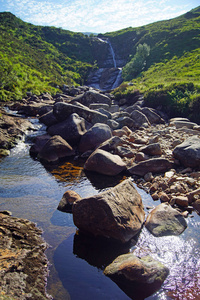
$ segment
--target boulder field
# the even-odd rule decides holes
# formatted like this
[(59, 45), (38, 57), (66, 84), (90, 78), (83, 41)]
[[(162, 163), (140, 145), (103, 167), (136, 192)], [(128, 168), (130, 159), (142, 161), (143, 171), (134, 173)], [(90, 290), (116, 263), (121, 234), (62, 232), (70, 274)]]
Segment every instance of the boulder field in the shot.
[[(30, 154), (45, 164), (50, 164), (73, 158), (84, 160), (84, 170), (92, 174), (97, 173), (108, 176), (124, 175), (124, 180), (116, 186), (94, 196), (82, 198), (73, 191), (66, 191), (58, 207), (62, 211), (72, 213), (74, 222), (80, 232), (94, 237), (99, 236), (115, 240), (120, 243), (128, 243), (137, 235), (144, 225), (153, 236), (180, 235), (187, 227), (186, 217), (194, 210), (200, 214), (200, 126), (186, 118), (178, 118), (169, 119), (162, 112), (145, 106), (142, 95), (138, 95), (129, 100), (123, 99), (116, 101), (112, 94), (86, 87), (78, 87), (75, 95), (68, 89), (66, 93), (53, 96), (46, 94), (38, 96), (29, 96), (19, 103), (11, 104), (10, 108), (16, 110), (28, 116), (36, 116), (46, 127), (46, 134), (36, 137), (30, 149)], [(150, 295), (159, 289), (169, 272), (168, 268), (148, 257), (136, 258), (132, 253), (119, 256), (105, 269), (104, 273), (117, 283), (133, 300), (136, 292), (143, 298)], [(135, 188), (134, 183), (151, 195), (154, 201), (162, 202), (151, 210), (146, 219), (141, 197)]]

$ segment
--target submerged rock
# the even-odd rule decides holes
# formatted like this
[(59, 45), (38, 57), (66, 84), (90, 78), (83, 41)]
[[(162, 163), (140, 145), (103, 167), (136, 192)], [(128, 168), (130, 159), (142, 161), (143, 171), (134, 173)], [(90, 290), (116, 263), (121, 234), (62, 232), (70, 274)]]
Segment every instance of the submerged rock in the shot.
[(140, 258), (136, 257), (132, 252), (127, 254), (121, 255), (114, 260), (104, 271), (104, 274), (112, 279), (131, 299), (142, 300), (147, 297), (151, 295), (159, 289), (169, 273), (169, 269), (159, 262), (148, 256)]
[(123, 243), (127, 242), (139, 232), (143, 224), (145, 216), (144, 210), (141, 197), (135, 188), (131, 180), (124, 180), (123, 182), (108, 190), (100, 194), (76, 201), (73, 206), (73, 214), (74, 224), (82, 231), (97, 236), (102, 236), (115, 239), (120, 241)]
[(175, 209), (171, 207), (168, 203), (162, 203), (150, 212), (145, 223), (146, 228), (155, 236), (161, 236), (176, 235), (180, 235), (187, 227), (187, 222), (186, 222), (184, 217)]

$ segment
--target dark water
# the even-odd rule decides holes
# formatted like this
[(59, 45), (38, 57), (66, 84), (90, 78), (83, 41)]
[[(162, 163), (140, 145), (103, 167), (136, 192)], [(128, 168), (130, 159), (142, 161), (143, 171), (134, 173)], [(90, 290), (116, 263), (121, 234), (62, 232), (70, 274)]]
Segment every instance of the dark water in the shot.
[[(50, 271), (47, 290), (57, 300), (82, 300), (93, 299), (97, 300), (110, 299), (123, 300), (130, 299), (115, 283), (103, 275), (103, 269), (118, 255), (132, 251), (137, 255), (141, 256), (149, 254), (169, 267), (170, 273), (160, 290), (148, 299), (200, 299), (200, 239), (199, 235), (200, 217), (194, 212), (192, 218), (187, 218), (188, 228), (180, 237), (169, 237), (155, 238), (144, 228), (139, 237), (137, 244), (132, 248), (111, 243), (96, 239), (87, 238), (76, 233), (71, 214), (62, 213), (57, 210), (57, 206), (64, 192), (70, 189), (75, 191), (83, 197), (95, 194), (110, 186), (117, 184), (122, 178), (106, 178), (99, 175), (84, 174), (81, 162), (68, 162), (59, 166), (44, 167), (41, 163), (29, 157), (30, 139), (26, 143), (22, 142), (12, 150), (10, 156), (0, 160), (0, 210), (9, 210), (13, 212), (13, 216), (26, 218), (37, 223), (44, 231), (43, 235), (50, 247), (46, 252), (51, 265), (49, 267)], [(143, 191), (139, 189), (145, 206), (152, 206), (160, 203), (155, 202)]]

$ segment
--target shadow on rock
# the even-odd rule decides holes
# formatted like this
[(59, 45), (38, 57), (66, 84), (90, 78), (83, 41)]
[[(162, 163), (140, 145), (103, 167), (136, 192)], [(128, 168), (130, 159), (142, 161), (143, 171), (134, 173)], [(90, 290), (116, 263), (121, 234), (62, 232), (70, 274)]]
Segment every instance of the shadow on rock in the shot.
[(91, 183), (93, 187), (99, 190), (102, 190), (107, 188), (116, 186), (118, 184), (126, 178), (124, 174), (120, 174), (115, 176), (108, 176), (89, 171), (84, 170), (86, 176)]

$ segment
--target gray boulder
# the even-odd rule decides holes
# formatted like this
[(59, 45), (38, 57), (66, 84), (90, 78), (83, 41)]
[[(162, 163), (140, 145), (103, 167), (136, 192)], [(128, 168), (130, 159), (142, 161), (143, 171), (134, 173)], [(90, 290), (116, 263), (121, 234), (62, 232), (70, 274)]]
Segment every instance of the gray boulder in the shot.
[(114, 120), (119, 123), (119, 128), (121, 128), (125, 126), (129, 127), (127, 128), (132, 128), (134, 124), (134, 123), (133, 119), (128, 116), (122, 116), (116, 119)]
[(165, 124), (165, 123), (164, 119), (160, 117), (160, 116), (156, 111), (156, 110), (152, 108), (145, 107), (143, 108), (142, 109), (142, 113), (145, 114), (151, 124)]
[(112, 188), (106, 191), (96, 195), (76, 201), (73, 206), (73, 216), (74, 224), (82, 231), (97, 236), (102, 236), (115, 239), (123, 243), (127, 242), (139, 232), (143, 224), (145, 216), (144, 210), (141, 197), (135, 188), (131, 180), (129, 179), (124, 181)]
[(172, 164), (169, 160), (162, 158), (153, 158), (143, 161), (142, 161), (132, 167), (131, 166), (128, 170), (131, 175), (134, 175), (143, 176), (147, 173), (151, 172), (152, 173), (156, 173), (165, 172), (170, 169), (173, 168), (173, 162)]
[(110, 128), (108, 125), (100, 123), (96, 123), (93, 127), (88, 130), (81, 138), (79, 145), (79, 150), (82, 154), (83, 153), (89, 150), (93, 150), (95, 149), (102, 143), (108, 139), (109, 139), (112, 137), (112, 133)]
[(187, 140), (175, 147), (174, 151), (173, 149), (173, 154), (175, 158), (179, 160), (181, 164), (183, 164), (185, 167), (200, 168), (200, 138), (196, 136), (194, 136), (187, 139)]
[(185, 127), (189, 129), (193, 129), (197, 124), (192, 122), (180, 120), (173, 120), (175, 121), (171, 121), (169, 125), (170, 126), (175, 126), (176, 128), (177, 129)]
[(34, 139), (34, 143), (30, 148), (30, 155), (34, 156), (38, 156), (37, 155), (42, 149), (46, 143), (51, 137), (51, 136), (47, 134), (43, 134), (45, 135), (38, 136)]
[(104, 274), (113, 280), (131, 299), (143, 300), (145, 298), (151, 295), (159, 289), (169, 273), (169, 269), (159, 262), (149, 256), (147, 256), (140, 258), (136, 257), (133, 253), (130, 253), (121, 255), (114, 260), (110, 265), (108, 265), (104, 271)]
[(84, 105), (89, 106), (94, 103), (99, 103), (108, 104), (110, 106), (112, 102), (112, 100), (107, 96), (94, 90), (91, 90), (87, 91), (82, 95), (75, 98), (74, 101), (77, 101)]
[(85, 120), (74, 113), (74, 114), (71, 115), (65, 120), (49, 127), (47, 130), (48, 134), (52, 135), (51, 136), (55, 135), (59, 135), (71, 145), (77, 145), (79, 142), (81, 137), (86, 131), (85, 124)]
[(75, 155), (75, 153), (71, 146), (61, 137), (57, 135), (55, 135), (48, 140), (38, 155), (39, 159), (40, 159), (47, 162), (57, 162), (61, 159), (67, 157)]
[(150, 126), (150, 123), (147, 117), (142, 112), (138, 110), (134, 110), (131, 114), (131, 118), (133, 119), (133, 127), (138, 128), (142, 127), (146, 127)]
[(145, 224), (146, 228), (155, 236), (160, 237), (158, 236), (179, 235), (187, 228), (187, 224), (184, 217), (176, 209), (172, 208), (170, 204), (166, 203), (162, 203), (152, 210), (148, 216), (146, 221)]
[(84, 166), (84, 169), (89, 171), (93, 171), (102, 174), (106, 175), (113, 176), (117, 175), (123, 171), (126, 170), (126, 165), (118, 155), (114, 155), (106, 151), (99, 149), (98, 149), (92, 153), (87, 160)]
[(92, 124), (99, 123), (106, 123), (108, 118), (107, 116), (101, 113), (90, 109), (84, 106), (70, 104), (68, 103), (59, 102), (55, 104), (53, 110), (54, 114), (58, 121), (62, 121), (67, 119), (71, 114), (75, 113), (79, 115), (80, 117), (84, 118), (88, 122)]
[(147, 155), (153, 156), (156, 155), (161, 155), (162, 153), (162, 151), (159, 143), (154, 143), (147, 145), (141, 148), (140, 147), (140, 151)]
[(50, 126), (56, 124), (58, 122), (56, 118), (53, 113), (53, 110), (50, 111), (44, 114), (40, 117), (39, 116), (39, 121), (47, 126)]
[(108, 111), (109, 109), (109, 105), (104, 103), (92, 103), (94, 104), (90, 104), (89, 107), (90, 109), (95, 110), (102, 108), (103, 109)]

